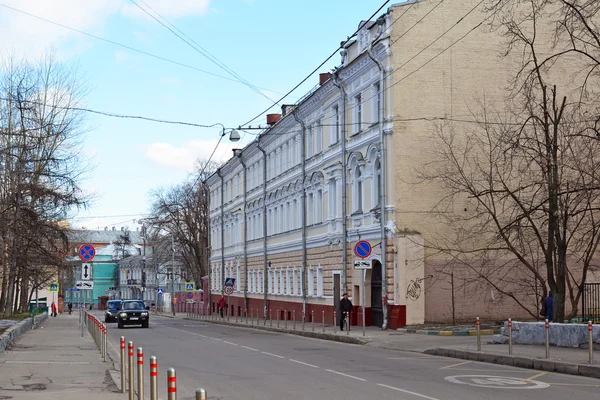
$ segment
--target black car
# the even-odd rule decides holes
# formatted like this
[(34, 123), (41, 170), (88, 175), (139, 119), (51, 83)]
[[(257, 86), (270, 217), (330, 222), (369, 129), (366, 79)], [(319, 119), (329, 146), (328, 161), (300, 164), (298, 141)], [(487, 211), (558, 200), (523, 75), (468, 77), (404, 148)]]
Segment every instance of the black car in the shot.
[(121, 300), (112, 300), (108, 301), (107, 306), (105, 312), (105, 321), (106, 323), (111, 322), (116, 322), (118, 319), (118, 312), (120, 308), (121, 302)]
[(118, 328), (120, 329), (127, 325), (140, 325), (144, 328), (149, 328), (149, 313), (147, 308), (142, 300), (123, 300), (121, 303), (120, 309), (118, 313)]

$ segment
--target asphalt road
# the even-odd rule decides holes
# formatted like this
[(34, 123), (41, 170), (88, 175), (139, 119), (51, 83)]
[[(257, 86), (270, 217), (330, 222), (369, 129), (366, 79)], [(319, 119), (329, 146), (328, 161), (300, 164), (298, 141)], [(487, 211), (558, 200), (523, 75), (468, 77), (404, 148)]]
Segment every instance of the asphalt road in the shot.
[(195, 388), (204, 387), (211, 399), (236, 400), (289, 400), (320, 399), (329, 400), (378, 398), (382, 399), (431, 400), (504, 399), (508, 396), (520, 399), (535, 399), (596, 398), (600, 387), (600, 380), (588, 378), (424, 355), (419, 353), (394, 351), (307, 338), (291, 335), (191, 321), (171, 319), (152, 315), (149, 330), (133, 327), (120, 330), (113, 324), (109, 324), (110, 349), (115, 355), (122, 335), (136, 347), (143, 347), (146, 360), (145, 384), (145, 397), (149, 399), (148, 376), (148, 358), (153, 355), (159, 359), (159, 397), (166, 400), (166, 368), (175, 368), (177, 372), (178, 399), (194, 399)]

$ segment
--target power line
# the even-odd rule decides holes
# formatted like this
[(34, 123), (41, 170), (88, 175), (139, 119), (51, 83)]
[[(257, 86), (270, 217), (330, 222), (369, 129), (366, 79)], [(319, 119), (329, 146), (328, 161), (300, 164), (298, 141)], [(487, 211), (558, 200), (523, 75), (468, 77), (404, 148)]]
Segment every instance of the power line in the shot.
[[(407, 34), (420, 23), (427, 17), (438, 7), (445, 1), (443, 0), (442, 0), (438, 3), (421, 18), (406, 31), (395, 40), (391, 43), (393, 44), (395, 43), (402, 38)], [(410, 9), (411, 8), (407, 9), (403, 15), (410, 10)], [(415, 4), (416, 3), (412, 3), (411, 6)]]
[[(33, 14), (1, 3), (0, 6), (48, 23), (95, 39), (141, 54), (166, 62), (196, 71), (205, 74), (238, 83), (242, 83), (238, 80), (197, 68), (191, 65), (172, 60), (155, 54), (151, 53), (108, 39), (56, 22)], [(259, 89), (271, 91), (271, 92), (281, 94), (281, 93), (273, 91), (269, 89), (256, 86)]]
[(265, 94), (226, 65), (183, 32), (149, 5), (142, 0), (138, 0), (159, 17), (167, 23), (164, 23), (149, 12), (134, 0), (129, 0), (137, 7), (161, 25), (170, 31), (174, 35), (203, 56), (223, 70), (233, 76), (235, 80), (245, 85), (258, 94), (264, 97), (270, 101), (276, 104), (270, 97)]

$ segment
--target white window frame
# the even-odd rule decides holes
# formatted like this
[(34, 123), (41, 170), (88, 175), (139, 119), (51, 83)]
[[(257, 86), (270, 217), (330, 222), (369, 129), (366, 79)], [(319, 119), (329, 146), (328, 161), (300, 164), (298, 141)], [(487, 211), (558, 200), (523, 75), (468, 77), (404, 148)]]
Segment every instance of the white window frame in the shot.
[(310, 297), (314, 297), (314, 269), (311, 267), (309, 267), (308, 270), (307, 278), (308, 282), (308, 291), (307, 296)]
[(362, 129), (362, 125), (364, 117), (363, 113), (362, 94), (361, 92), (354, 97), (353, 130), (354, 133), (359, 133)]

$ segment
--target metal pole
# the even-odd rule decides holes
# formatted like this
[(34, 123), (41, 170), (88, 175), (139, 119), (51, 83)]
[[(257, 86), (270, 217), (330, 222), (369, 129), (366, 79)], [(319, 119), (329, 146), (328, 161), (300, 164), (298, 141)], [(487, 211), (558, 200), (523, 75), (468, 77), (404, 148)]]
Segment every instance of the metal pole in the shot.
[(593, 364), (593, 324), (591, 320), (589, 321), (588, 322), (589, 344), (589, 364)]
[(279, 329), (280, 325), (280, 313), (278, 309), (276, 310), (277, 312), (277, 326)]
[(134, 390), (135, 392), (134, 385), (134, 345), (132, 341), (128, 341), (128, 377), (129, 381), (128, 384), (129, 396), (129, 400), (134, 400)]
[(293, 330), (296, 330), (296, 317), (295, 310), (293, 310)]
[(322, 332), (325, 333), (325, 311), (322, 311)]
[(302, 331), (304, 331), (305, 327), (305, 311), (303, 308), (302, 315)]
[(151, 356), (150, 359), (150, 400), (158, 400), (158, 368), (157, 359), (155, 356)]
[(312, 326), (312, 330), (314, 333), (315, 329), (315, 325), (314, 310), (311, 310), (311, 314)]
[(176, 372), (174, 368), (169, 368), (167, 371), (168, 400), (177, 400), (177, 387)]
[(284, 328), (287, 329), (287, 310), (284, 310)]
[(337, 323), (336, 312), (334, 309), (333, 316), (333, 324), (334, 334), (338, 333), (337, 332)]
[[(365, 278), (366, 270), (362, 269), (361, 280), (361, 293), (362, 315), (363, 335), (363, 337), (366, 336), (366, 332), (365, 311)], [(385, 247), (384, 245), (381, 246)]]
[(200, 388), (196, 390), (195, 397), (196, 400), (206, 400), (208, 399), (207, 394), (207, 392), (202, 388)]
[(481, 340), (480, 323), (480, 319), (478, 316), (476, 320), (477, 338), (477, 351), (481, 351)]
[(138, 389), (138, 399), (140, 400), (144, 400), (144, 379), (143, 375), (144, 369), (143, 370), (144, 365), (143, 350), (140, 346), (137, 350), (137, 356), (138, 386), (137, 391)]
[(513, 354), (513, 350), (512, 331), (512, 321), (510, 317), (508, 320), (508, 326), (509, 344), (509, 355), (511, 355)]
[(175, 280), (175, 276), (174, 255), (174, 238), (172, 234), (172, 250), (171, 279), (171, 303), (172, 315), (175, 316), (176, 314), (174, 300), (175, 302), (175, 288), (174, 284)]
[(104, 350), (103, 355), (104, 360), (106, 363), (107, 347), (108, 342), (107, 337), (107, 328), (105, 324), (104, 326), (104, 337), (103, 346)]
[(269, 309), (269, 315), (270, 325), (272, 328), (273, 324), (272, 315), (272, 311), (273, 310)]
[(546, 344), (545, 342), (546, 350), (546, 359), (550, 358), (549, 339), (549, 322), (547, 318), (545, 321), (545, 338)]
[(126, 364), (125, 343), (125, 337), (121, 335), (120, 339), (120, 343), (121, 363), (121, 393), (125, 393), (126, 391)]
[(345, 314), (346, 325), (346, 329), (347, 335), (349, 335), (350, 329), (349, 313), (347, 311)]

